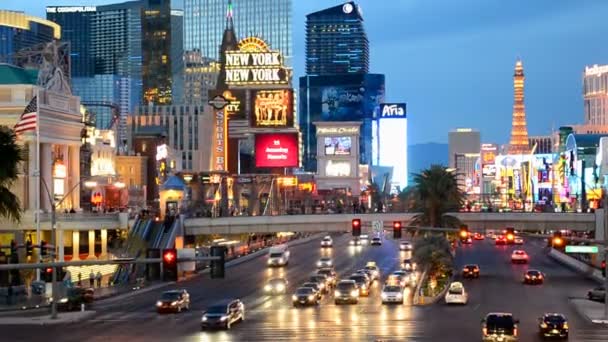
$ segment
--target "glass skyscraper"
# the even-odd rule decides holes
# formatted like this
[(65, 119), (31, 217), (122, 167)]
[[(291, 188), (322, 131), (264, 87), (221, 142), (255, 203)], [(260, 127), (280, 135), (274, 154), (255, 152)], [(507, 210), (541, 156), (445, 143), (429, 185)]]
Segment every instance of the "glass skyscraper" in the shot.
[[(291, 65), (292, 47), (292, 0), (232, 0), (235, 31), (239, 38), (250, 36), (257, 36), (265, 40), (273, 50), (279, 50), (284, 56), (287, 65)], [(229, 1), (225, 0), (184, 0), (184, 50), (189, 51), (200, 50), (203, 57), (219, 61), (219, 51), (224, 30), (226, 26), (226, 14)]]
[(171, 82), (172, 78), (171, 57), (171, 17), (170, 0), (145, 0), (144, 9), (141, 20), (142, 22), (142, 70), (143, 98), (144, 104), (152, 103), (157, 104), (170, 104), (172, 101)]
[(172, 103), (183, 103), (184, 97), (184, 61), (183, 38), (183, 10), (171, 10), (171, 58), (172, 80)]
[(306, 75), (322, 75), (352, 73), (369, 73), (369, 45), (366, 33), (363, 26), (363, 20), (359, 6), (351, 1), (344, 4), (319, 11), (307, 15), (306, 28)]
[(30, 16), (20, 12), (0, 10), (0, 63), (12, 63), (14, 54), (23, 49), (42, 43), (50, 42), (61, 37), (61, 29), (56, 23), (36, 17)]

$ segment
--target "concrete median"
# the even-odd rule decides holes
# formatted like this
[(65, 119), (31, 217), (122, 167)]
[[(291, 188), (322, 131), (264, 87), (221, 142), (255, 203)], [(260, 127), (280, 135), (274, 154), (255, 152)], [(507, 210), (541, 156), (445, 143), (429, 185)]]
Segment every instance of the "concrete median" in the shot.
[(549, 257), (566, 266), (597, 282), (603, 284), (605, 281), (601, 271), (583, 262), (572, 257), (553, 248), (550, 248), (548, 254)]

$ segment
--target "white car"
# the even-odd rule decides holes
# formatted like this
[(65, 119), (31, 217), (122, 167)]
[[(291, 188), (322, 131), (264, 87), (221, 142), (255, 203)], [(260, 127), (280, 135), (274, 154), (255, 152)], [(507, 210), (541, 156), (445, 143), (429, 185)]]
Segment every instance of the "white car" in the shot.
[(321, 257), (317, 263), (317, 268), (321, 268), (332, 267), (333, 265), (332, 259), (328, 257)]
[(333, 242), (332, 238), (328, 235), (329, 236), (325, 236), (321, 241), (321, 247), (331, 247), (333, 246)]
[(380, 277), (380, 271), (378, 267), (375, 262), (368, 262), (365, 267), (366, 270), (369, 270), (372, 276), (372, 280), (378, 280)]
[(381, 296), (382, 304), (391, 303), (396, 303), (403, 304), (404, 300), (403, 291), (403, 287), (396, 285), (385, 285), (381, 292)]
[(462, 283), (460, 282), (452, 282), (445, 296), (445, 304), (461, 304), (465, 305), (468, 301), (468, 295)]
[(529, 258), (526, 252), (522, 250), (515, 250), (512, 252), (511, 259), (512, 263), (527, 263)]
[(411, 243), (412, 242), (407, 241), (401, 241), (399, 247), (400, 251), (410, 251), (414, 248), (413, 247)]

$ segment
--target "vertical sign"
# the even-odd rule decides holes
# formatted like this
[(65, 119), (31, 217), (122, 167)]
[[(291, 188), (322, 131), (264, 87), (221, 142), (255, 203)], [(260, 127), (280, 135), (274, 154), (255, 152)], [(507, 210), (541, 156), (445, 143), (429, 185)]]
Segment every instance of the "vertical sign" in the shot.
[(214, 142), (213, 167), (214, 171), (227, 171), (227, 148), (226, 144), (227, 126), (227, 121), (225, 115), (225, 109), (216, 110), (215, 115), (215, 127)]

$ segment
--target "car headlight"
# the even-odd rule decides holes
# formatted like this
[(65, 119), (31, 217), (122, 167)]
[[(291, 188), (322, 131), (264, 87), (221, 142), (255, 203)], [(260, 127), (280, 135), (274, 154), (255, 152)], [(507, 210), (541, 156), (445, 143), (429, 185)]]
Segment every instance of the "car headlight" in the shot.
[(297, 296), (296, 295), (292, 295), (292, 300), (296, 301), (297, 300)]
[(278, 284), (277, 287), (277, 291), (283, 291), (285, 288), (286, 287), (282, 284)]
[(332, 265), (332, 261), (327, 261), (329, 262), (326, 262), (328, 266), (329, 264), (331, 266)]
[(547, 324), (544, 322), (542, 322), (540, 326), (542, 326), (540, 327), (544, 329), (547, 328)]
[(267, 263), (270, 264), (272, 263), (272, 260), (270, 259), (268, 259)]
[(317, 264), (317, 266), (321, 266), (322, 265), (321, 261), (318, 261)]
[(352, 292), (350, 293), (352, 297), (357, 297), (358, 295), (358, 291), (356, 290), (352, 290), (354, 291), (350, 291)]
[(349, 243), (350, 245), (354, 245), (355, 242), (354, 241), (350, 241)]
[(208, 320), (207, 316), (203, 316), (202, 319), (203, 323), (204, 322)]
[(281, 263), (285, 262), (284, 261), (284, 259), (283, 258), (279, 258), (278, 262)]
[(268, 292), (272, 290), (272, 286), (269, 284), (268, 284), (263, 288), (266, 289), (264, 290)]
[(339, 291), (335, 291), (334, 294), (334, 296), (338, 297), (342, 295), (341, 294)]
[(308, 300), (312, 301), (314, 299), (314, 295), (309, 295), (308, 298)]
[(402, 298), (402, 294), (400, 293), (399, 293), (395, 296), (399, 299)]
[(361, 287), (362, 290), (366, 290), (366, 285), (363, 284)]
[(382, 293), (381, 296), (382, 299), (386, 299), (387, 298), (387, 294), (386, 293)]
[(157, 308), (158, 307), (162, 306), (162, 302), (161, 301), (157, 301), (156, 304)]
[(222, 321), (226, 321), (228, 318), (228, 316), (226, 315), (223, 316), (219, 319)]
[(68, 298), (63, 298), (59, 300), (59, 303), (67, 303), (68, 302)]
[(177, 301), (173, 301), (171, 304), (171, 306), (175, 306), (179, 303)]

